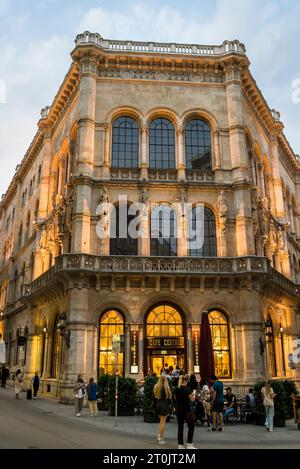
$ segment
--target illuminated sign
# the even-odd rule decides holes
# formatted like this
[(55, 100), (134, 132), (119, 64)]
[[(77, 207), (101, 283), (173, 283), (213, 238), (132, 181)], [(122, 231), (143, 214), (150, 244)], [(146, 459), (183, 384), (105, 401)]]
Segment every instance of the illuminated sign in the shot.
[(167, 337), (159, 338), (154, 337), (156, 338), (147, 338), (147, 348), (156, 348), (171, 349), (169, 348), (175, 349), (184, 348), (185, 346), (185, 342), (184, 337)]

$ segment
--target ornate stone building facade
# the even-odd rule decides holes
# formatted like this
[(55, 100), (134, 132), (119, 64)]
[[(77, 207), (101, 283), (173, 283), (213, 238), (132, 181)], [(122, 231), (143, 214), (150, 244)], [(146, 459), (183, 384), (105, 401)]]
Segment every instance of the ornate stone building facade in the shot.
[[(51, 106), (42, 110), (37, 133), (0, 204), (2, 252), (0, 270), (1, 302), (1, 327), (7, 346), (7, 363), (12, 370), (22, 367), (27, 378), (37, 371), (43, 376), (43, 391), (67, 399), (72, 397), (73, 382), (79, 372), (87, 378), (118, 369), (125, 375), (140, 378), (151, 369), (158, 371), (166, 364), (183, 367), (190, 372), (199, 372), (199, 337), (202, 312), (209, 311), (217, 375), (241, 392), (261, 377), (300, 379), (299, 367), (290, 365), (288, 357), (300, 332), (299, 309), (300, 269), (300, 162), (286, 140), (278, 111), (270, 110), (250, 72), (244, 44), (226, 41), (220, 46), (165, 44), (105, 40), (100, 35), (87, 32), (77, 37), (70, 68)], [(116, 238), (111, 237), (111, 204), (118, 212), (137, 201), (145, 205), (138, 219), (144, 235), (136, 239), (122, 238), (120, 233), (124, 226), (116, 225)], [(192, 248), (186, 235), (195, 221), (184, 213), (185, 203), (204, 205), (204, 246), (198, 250)], [(151, 234), (154, 223), (160, 227), (166, 213), (170, 215), (171, 229), (168, 236), (156, 238)], [(125, 342), (116, 364), (116, 355), (111, 351), (113, 334), (124, 334)], [(100, 213), (97, 208), (100, 203), (109, 208)], [(99, 224), (104, 236), (97, 236)], [(180, 208), (172, 210), (173, 202)]]

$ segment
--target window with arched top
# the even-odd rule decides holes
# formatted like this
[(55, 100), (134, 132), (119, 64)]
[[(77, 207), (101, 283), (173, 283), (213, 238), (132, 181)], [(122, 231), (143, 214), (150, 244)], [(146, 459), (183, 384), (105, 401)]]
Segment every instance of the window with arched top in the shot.
[(226, 315), (220, 311), (214, 310), (209, 313), (209, 322), (211, 331), (213, 351), (214, 356), (215, 374), (220, 378), (226, 379), (231, 378), (231, 357), (230, 348), (229, 325), (228, 320)]
[(121, 350), (117, 358), (117, 354), (112, 349), (112, 338), (114, 334), (124, 335), (125, 329), (125, 322), (122, 314), (116, 310), (110, 310), (103, 313), (100, 319), (99, 338), (99, 375), (107, 374), (112, 375), (118, 370), (121, 375), (124, 375), (124, 352)]
[(151, 229), (150, 252), (150, 256), (177, 256), (177, 220), (175, 211), (167, 205), (161, 205), (154, 208), (151, 213)]
[(212, 170), (212, 160), (211, 137), (211, 131), (209, 126), (204, 120), (197, 118), (198, 119), (193, 119), (188, 122), (185, 129), (185, 146), (186, 162), (186, 166), (188, 170), (194, 169), (203, 170)]
[(163, 304), (155, 307), (150, 312), (147, 318), (146, 325), (146, 337), (180, 337), (184, 335), (183, 330), (183, 321), (181, 315), (177, 309), (170, 305)]
[(216, 257), (217, 255), (216, 226), (215, 217), (212, 211), (208, 208), (199, 206), (193, 208), (189, 215), (189, 256), (202, 257)]
[(158, 118), (153, 120), (150, 124), (149, 129), (149, 167), (155, 169), (175, 169), (176, 165), (175, 160), (175, 132), (173, 124), (169, 120), (165, 118)]
[(59, 321), (59, 315), (57, 315), (55, 319), (52, 338), (52, 349), (51, 364), (50, 377), (56, 379), (60, 378), (59, 377), (59, 373), (60, 363), (61, 351), (62, 337), (60, 333), (60, 331), (58, 327)]
[(275, 347), (274, 332), (273, 323), (270, 315), (268, 315), (267, 320), (268, 334), (266, 338), (266, 345), (268, 360), (268, 364), (269, 372), (272, 377), (276, 377), (277, 375), (277, 371), (276, 356)]
[(130, 223), (135, 219), (135, 215), (129, 214), (129, 206), (120, 204), (121, 205), (116, 206), (114, 210), (111, 215), (110, 236), (110, 255), (125, 255), (134, 256), (138, 254), (138, 241), (137, 237), (132, 237), (136, 234), (136, 230), (129, 230)]
[(113, 124), (112, 135), (112, 167), (119, 168), (137, 168), (139, 165), (139, 127), (136, 121), (132, 117), (124, 116), (115, 120)]

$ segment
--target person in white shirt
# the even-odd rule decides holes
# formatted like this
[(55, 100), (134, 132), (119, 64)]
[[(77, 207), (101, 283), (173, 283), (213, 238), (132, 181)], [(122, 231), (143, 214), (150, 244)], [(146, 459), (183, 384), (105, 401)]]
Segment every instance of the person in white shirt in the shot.
[(266, 431), (273, 432), (274, 407), (274, 399), (276, 395), (271, 387), (269, 382), (267, 382), (261, 391), (262, 393), (263, 400), (263, 404), (265, 408), (266, 416)]
[(86, 386), (82, 378), (82, 375), (78, 375), (77, 381), (76, 381), (74, 390), (75, 394), (75, 400), (74, 400), (76, 416), (79, 417), (81, 416), (81, 413), (83, 405), (85, 389)]

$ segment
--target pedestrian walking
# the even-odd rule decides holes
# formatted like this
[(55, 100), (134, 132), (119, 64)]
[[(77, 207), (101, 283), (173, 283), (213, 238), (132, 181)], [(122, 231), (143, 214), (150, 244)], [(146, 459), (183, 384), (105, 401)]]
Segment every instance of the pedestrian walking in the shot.
[(95, 382), (93, 377), (89, 378), (89, 383), (86, 388), (88, 399), (88, 403), (91, 415), (92, 416), (97, 417), (98, 411), (97, 405), (98, 391), (98, 386)]
[(5, 364), (2, 368), (1, 373), (1, 387), (4, 388), (5, 388), (7, 379), (8, 379), (9, 375), (9, 371), (5, 366)]
[(160, 445), (165, 445), (166, 443), (164, 439), (165, 425), (166, 425), (167, 417), (172, 413), (173, 407), (171, 396), (172, 395), (167, 376), (161, 375), (157, 383), (154, 387), (153, 392), (154, 396), (154, 408), (158, 416), (160, 421), (158, 431), (157, 440)]
[(263, 404), (265, 408), (266, 418), (266, 431), (273, 432), (274, 407), (274, 399), (276, 395), (273, 390), (269, 382), (266, 382), (265, 385), (261, 390), (263, 399)]
[(32, 377), (33, 394), (33, 399), (37, 399), (37, 395), (40, 385), (40, 378), (37, 371), (35, 374), (33, 378)]
[(179, 381), (178, 386), (174, 392), (174, 397), (176, 404), (176, 411), (178, 427), (178, 449), (185, 449), (184, 442), (184, 424), (186, 421), (188, 428), (187, 445), (187, 449), (197, 449), (193, 444), (193, 439), (196, 420), (196, 416), (192, 409), (192, 402), (194, 402), (196, 398), (196, 393), (191, 391), (191, 389), (187, 386), (189, 378), (189, 375), (181, 375)]
[(75, 412), (77, 417), (80, 417), (83, 405), (85, 389), (86, 386), (82, 377), (82, 375), (78, 375), (77, 381), (76, 381), (74, 389), (75, 395), (74, 403), (75, 405)]
[(15, 376), (15, 391), (16, 399), (19, 399), (19, 393), (22, 392), (23, 375), (20, 369), (18, 369)]
[(223, 420), (224, 402), (223, 383), (218, 380), (217, 376), (213, 375), (212, 374), (211, 379), (213, 385), (212, 408), (212, 431), (216, 431), (217, 421), (217, 416), (218, 418), (219, 426), (218, 430), (223, 432)]

